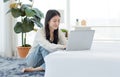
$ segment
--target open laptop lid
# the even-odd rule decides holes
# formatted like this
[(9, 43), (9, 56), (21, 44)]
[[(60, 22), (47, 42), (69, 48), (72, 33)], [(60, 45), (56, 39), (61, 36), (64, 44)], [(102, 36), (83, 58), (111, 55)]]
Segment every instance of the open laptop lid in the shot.
[(93, 41), (94, 33), (96, 31), (92, 30), (73, 30), (75, 31), (71, 31), (69, 35), (66, 49), (68, 51), (74, 51), (87, 50), (91, 48), (92, 42)]

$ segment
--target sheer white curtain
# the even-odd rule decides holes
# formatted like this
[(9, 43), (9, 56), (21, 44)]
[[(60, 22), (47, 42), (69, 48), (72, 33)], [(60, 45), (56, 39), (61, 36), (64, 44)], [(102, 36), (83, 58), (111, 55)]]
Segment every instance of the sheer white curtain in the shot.
[[(3, 15), (4, 11), (3, 13), (3, 8), (0, 8), (1, 13), (0, 16), (0, 22), (1, 20), (0, 25), (0, 52), (2, 55), (3, 49), (3, 36), (4, 38), (3, 33), (3, 28), (4, 30), (3, 26), (4, 28), (3, 23), (4, 25), (3, 20)], [(0, 7), (3, 7), (3, 4), (1, 0), (0, 3)]]
[(9, 9), (8, 4), (9, 6), (9, 3), (5, 3), (5, 5), (2, 0), (0, 0), (0, 7), (3, 7), (1, 8), (0, 8), (1, 12), (0, 17), (0, 22), (1, 20), (0, 25), (0, 55), (4, 56), (8, 56), (9, 57), (13, 56), (15, 52), (13, 51), (16, 51), (15, 46), (16, 45), (15, 42), (16, 44), (15, 38), (16, 37), (12, 35), (14, 35), (13, 32), (13, 27), (12, 18), (10, 14), (5, 14), (8, 10)]

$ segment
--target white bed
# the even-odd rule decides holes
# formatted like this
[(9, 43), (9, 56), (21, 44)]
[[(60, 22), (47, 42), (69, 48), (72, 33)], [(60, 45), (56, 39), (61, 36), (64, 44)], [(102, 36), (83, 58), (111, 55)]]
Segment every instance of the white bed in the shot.
[(58, 51), (54, 53), (52, 53), (49, 55), (45, 57), (46, 67), (45, 77), (120, 77), (120, 43), (109, 42), (107, 43), (93, 43), (91, 50), (79, 51), (73, 51), (69, 52), (63, 51)]

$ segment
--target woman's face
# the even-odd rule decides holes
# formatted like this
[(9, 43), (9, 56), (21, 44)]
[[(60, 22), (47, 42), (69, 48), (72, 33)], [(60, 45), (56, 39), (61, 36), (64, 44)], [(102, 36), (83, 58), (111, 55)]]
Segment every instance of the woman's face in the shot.
[(60, 16), (56, 15), (57, 16), (52, 17), (49, 22), (49, 28), (54, 30), (58, 29), (60, 22)]

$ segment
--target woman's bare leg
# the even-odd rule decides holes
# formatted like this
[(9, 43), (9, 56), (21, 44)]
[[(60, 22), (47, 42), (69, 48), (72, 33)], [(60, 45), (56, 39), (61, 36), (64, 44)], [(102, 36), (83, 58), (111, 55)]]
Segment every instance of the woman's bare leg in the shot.
[(32, 67), (28, 67), (30, 68), (24, 68), (23, 67), (22, 72), (31, 72), (38, 71), (42, 71), (45, 70), (41, 67), (32, 68), (34, 67)]

